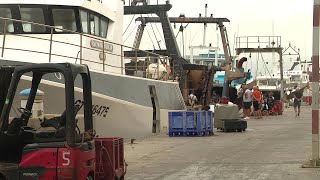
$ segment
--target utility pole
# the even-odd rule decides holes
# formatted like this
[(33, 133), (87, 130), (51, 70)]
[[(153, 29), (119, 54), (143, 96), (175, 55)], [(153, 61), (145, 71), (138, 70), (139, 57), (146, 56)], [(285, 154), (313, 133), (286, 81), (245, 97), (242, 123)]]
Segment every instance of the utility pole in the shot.
[(319, 36), (319, 32), (320, 4), (320, 0), (314, 0), (313, 15), (313, 47), (312, 68), (312, 121), (312, 159), (302, 166), (305, 167), (310, 167), (312, 168), (316, 167), (320, 167), (319, 152)]

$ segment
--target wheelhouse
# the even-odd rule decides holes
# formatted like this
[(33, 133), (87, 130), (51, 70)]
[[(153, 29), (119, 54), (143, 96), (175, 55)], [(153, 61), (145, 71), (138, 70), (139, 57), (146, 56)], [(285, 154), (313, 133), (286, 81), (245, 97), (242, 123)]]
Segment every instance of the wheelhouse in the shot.
[[(21, 20), (21, 22), (14, 22), (9, 20), (5, 21), (1, 20), (0, 23), (0, 32), (5, 32), (20, 34), (46, 34), (51, 33), (49, 28), (43, 26), (37, 25), (38, 24), (51, 26), (56, 27), (53, 31), (53, 33), (69, 33), (69, 31), (72, 31), (89, 34), (100, 37), (105, 38), (107, 37), (108, 28), (111, 20), (103, 15), (83, 7), (75, 6), (48, 5), (30, 4), (0, 4), (0, 17)], [(38, 23), (36, 24), (27, 23), (29, 22)]]

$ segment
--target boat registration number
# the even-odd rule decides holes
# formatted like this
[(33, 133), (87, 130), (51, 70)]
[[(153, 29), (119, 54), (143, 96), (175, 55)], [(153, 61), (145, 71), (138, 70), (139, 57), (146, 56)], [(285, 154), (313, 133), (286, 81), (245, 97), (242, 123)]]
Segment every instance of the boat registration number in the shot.
[[(92, 106), (92, 114), (97, 116), (106, 117), (110, 109), (110, 107), (102, 105), (94, 104)], [(74, 103), (77, 105), (78, 104), (80, 105), (80, 109), (81, 109), (83, 105), (83, 101), (82, 100), (78, 100)]]

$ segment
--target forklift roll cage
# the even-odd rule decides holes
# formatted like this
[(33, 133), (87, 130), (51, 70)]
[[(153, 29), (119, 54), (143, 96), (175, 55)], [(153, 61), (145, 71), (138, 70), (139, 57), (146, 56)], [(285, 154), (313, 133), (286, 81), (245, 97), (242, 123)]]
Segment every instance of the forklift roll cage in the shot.
[[(8, 129), (9, 120), (9, 116), (10, 112), (19, 82), (22, 76), (27, 73), (33, 73), (31, 89), (26, 105), (25, 110), (31, 112), (37, 91), (43, 75), (50, 73), (60, 73), (64, 76), (65, 82), (65, 91), (66, 119), (65, 132), (66, 134), (65, 139), (69, 147), (75, 147), (77, 143), (76, 130), (75, 109), (74, 86), (74, 82), (77, 76), (81, 74), (83, 85), (83, 92), (84, 114), (84, 128), (85, 132), (93, 129), (92, 110), (92, 95), (90, 75), (89, 70), (87, 66), (73, 64), (67, 63), (59, 63), (55, 64), (49, 63), (43, 64), (34, 64), (15, 68), (2, 111), (0, 119), (0, 127), (1, 133), (5, 133)], [(20, 126), (27, 126), (30, 116), (26, 117), (22, 112), (20, 119)]]

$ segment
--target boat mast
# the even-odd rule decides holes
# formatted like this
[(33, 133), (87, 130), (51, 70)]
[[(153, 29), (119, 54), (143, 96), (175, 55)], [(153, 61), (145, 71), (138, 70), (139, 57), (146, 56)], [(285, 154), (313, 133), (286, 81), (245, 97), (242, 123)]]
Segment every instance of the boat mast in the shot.
[[(206, 33), (207, 23), (204, 23), (204, 29), (203, 42), (203, 46), (206, 46)], [(208, 6), (209, 5), (205, 4), (205, 17), (207, 17), (207, 10)]]

